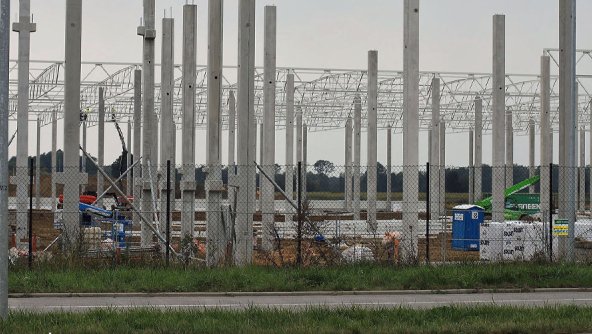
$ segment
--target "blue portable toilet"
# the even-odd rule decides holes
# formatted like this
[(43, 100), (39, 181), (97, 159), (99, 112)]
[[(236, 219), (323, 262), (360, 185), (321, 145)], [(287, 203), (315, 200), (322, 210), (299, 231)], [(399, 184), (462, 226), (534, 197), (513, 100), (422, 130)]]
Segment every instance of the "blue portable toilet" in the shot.
[(484, 220), (484, 208), (476, 205), (460, 205), (453, 208), (452, 239), (452, 248), (456, 250), (467, 251), (479, 251), (480, 235), (480, 226)]

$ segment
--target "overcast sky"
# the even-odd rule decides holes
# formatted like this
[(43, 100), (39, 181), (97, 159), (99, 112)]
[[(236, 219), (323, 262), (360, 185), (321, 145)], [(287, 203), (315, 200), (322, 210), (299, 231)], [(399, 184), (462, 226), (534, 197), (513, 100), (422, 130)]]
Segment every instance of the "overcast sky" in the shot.
[[(277, 65), (283, 67), (347, 68), (364, 69), (367, 65), (367, 50), (379, 50), (379, 69), (402, 70), (403, 0), (258, 0), (257, 5), (257, 65), (262, 65), (263, 6), (277, 5)], [(507, 50), (507, 73), (538, 73), (540, 56), (543, 48), (558, 48), (558, 0), (420, 0), (420, 69), (424, 71), (491, 72), (491, 52), (492, 14), (506, 14)], [(82, 56), (84, 61), (105, 62), (141, 62), (142, 40), (136, 33), (142, 13), (142, 0), (85, 0), (83, 4), (83, 25)], [(64, 60), (64, 32), (65, 0), (31, 0), (32, 13), (38, 29), (31, 37), (31, 58), (38, 60)], [(333, 161), (337, 164), (343, 164), (343, 129), (324, 133), (310, 133), (309, 138), (309, 162), (324, 159)], [(237, 0), (226, 0), (224, 18), (224, 65), (235, 65), (237, 61)], [(181, 63), (182, 6), (186, 1), (157, 0), (157, 36), (160, 36), (160, 18), (166, 15), (176, 18), (175, 25), (176, 62)], [(592, 35), (584, 32), (592, 31), (592, 0), (578, 0), (577, 48), (592, 49)], [(461, 166), (468, 164), (468, 134), (455, 134), (447, 138), (447, 164)], [(207, 38), (207, 0), (198, 0), (198, 64), (206, 64)], [(515, 142), (515, 162), (527, 164), (527, 137), (516, 137)], [(394, 135), (393, 164), (402, 164), (402, 136)], [(276, 156), (279, 164), (284, 162), (284, 132), (278, 130)], [(200, 130), (197, 151), (198, 164), (205, 161), (205, 133)], [(386, 162), (386, 135), (379, 131), (378, 161)], [(50, 127), (42, 129), (42, 152), (50, 150)], [(422, 164), (427, 158), (427, 134), (421, 133), (420, 158)], [(89, 130), (89, 152), (96, 154), (96, 127)], [(491, 162), (490, 139), (487, 135), (484, 139), (484, 162)], [(17, 58), (17, 33), (11, 33), (11, 59)], [(118, 147), (115, 130), (108, 125), (106, 137), (114, 140), (107, 147)], [(107, 150), (105, 162), (110, 162), (121, 153), (118, 149)], [(11, 0), (12, 18), (18, 17), (18, 0)], [(35, 151), (35, 132), (31, 123), (30, 150)], [(157, 40), (157, 62), (160, 54), (160, 37)], [(12, 144), (10, 153), (14, 154), (16, 145)], [(364, 149), (361, 156), (364, 163), (366, 154)], [(58, 140), (61, 148), (62, 135)]]

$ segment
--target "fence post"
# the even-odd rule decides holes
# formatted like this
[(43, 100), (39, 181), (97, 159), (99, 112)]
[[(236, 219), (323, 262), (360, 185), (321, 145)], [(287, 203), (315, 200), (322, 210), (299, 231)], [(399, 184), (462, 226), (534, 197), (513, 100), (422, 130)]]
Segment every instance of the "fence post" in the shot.
[(33, 254), (32, 226), (33, 204), (33, 188), (34, 170), (34, 166), (35, 162), (34, 158), (30, 158), (29, 169), (29, 205), (28, 228), (28, 266), (30, 270), (32, 267)]
[(550, 166), (549, 171), (549, 190), (550, 188), (549, 195), (549, 249), (550, 262), (553, 262), (553, 213), (554, 209), (553, 196), (553, 165), (552, 163), (548, 166)]
[(430, 230), (430, 215), (431, 211), (430, 204), (430, 165), (429, 161), (426, 165), (426, 200), (425, 198), (426, 204), (426, 241), (426, 264), (430, 264), (430, 253), (429, 255), (430, 247), (430, 240), (429, 236)]
[(170, 249), (170, 229), (171, 207), (171, 161), (167, 159), (167, 165), (166, 180), (167, 184), (166, 211), (166, 266), (169, 267)]
[(302, 265), (302, 163), (300, 160), (298, 163), (298, 187), (297, 191), (298, 195), (298, 217), (297, 238), (297, 265), (300, 266)]

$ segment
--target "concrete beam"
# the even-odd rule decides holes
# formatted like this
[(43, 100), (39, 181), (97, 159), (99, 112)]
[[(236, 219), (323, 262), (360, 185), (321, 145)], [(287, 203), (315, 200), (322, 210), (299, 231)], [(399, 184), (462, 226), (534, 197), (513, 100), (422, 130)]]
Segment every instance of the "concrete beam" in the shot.
[(492, 221), (497, 222), (504, 222), (504, 210), (505, 202), (504, 198), (505, 180), (505, 85), (505, 15), (493, 15), (493, 76), (492, 111), (493, 115), (492, 130), (493, 134), (492, 145)]
[(377, 120), (378, 98), (378, 51), (368, 51), (368, 90), (367, 117), (368, 121), (367, 126), (367, 163), (368, 167), (367, 188), (368, 215), (367, 220), (367, 230), (372, 233), (376, 233), (377, 227), (376, 215), (377, 209), (376, 205), (377, 195)]

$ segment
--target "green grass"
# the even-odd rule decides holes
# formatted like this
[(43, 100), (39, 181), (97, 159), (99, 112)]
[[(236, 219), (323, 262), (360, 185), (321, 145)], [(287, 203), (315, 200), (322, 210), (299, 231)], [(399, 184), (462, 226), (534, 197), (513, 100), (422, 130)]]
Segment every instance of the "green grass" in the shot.
[(272, 292), (287, 291), (344, 291), (422, 289), (431, 290), (465, 288), (567, 288), (592, 287), (592, 266), (581, 264), (497, 264), (485, 265), (475, 264), (436, 266), (423, 266), (399, 268), (372, 264), (362, 264), (336, 267), (292, 268), (251, 267), (237, 268), (200, 269), (133, 267), (102, 268), (98, 269), (84, 268), (38, 268), (31, 271), (24, 269), (12, 270), (9, 274), (9, 289), (11, 293), (71, 293), (94, 292), (100, 293), (113, 292), (256, 292), (268, 291)]
[(538, 309), (488, 306), (471, 308), (459, 307), (443, 307), (430, 310), (388, 309), (373, 310), (354, 308), (347, 308), (330, 310), (318, 308), (296, 311), (261, 309), (254, 308), (242, 311), (207, 310), (195, 311), (162, 311), (145, 309), (128, 311), (102, 310), (85, 313), (62, 313), (42, 314), (12, 313), (6, 321), (0, 323), (0, 332), (5, 333), (149, 333), (327, 333), (527, 333), (554, 333), (583, 332), (592, 330), (592, 308), (567, 306), (563, 307), (548, 307)]

